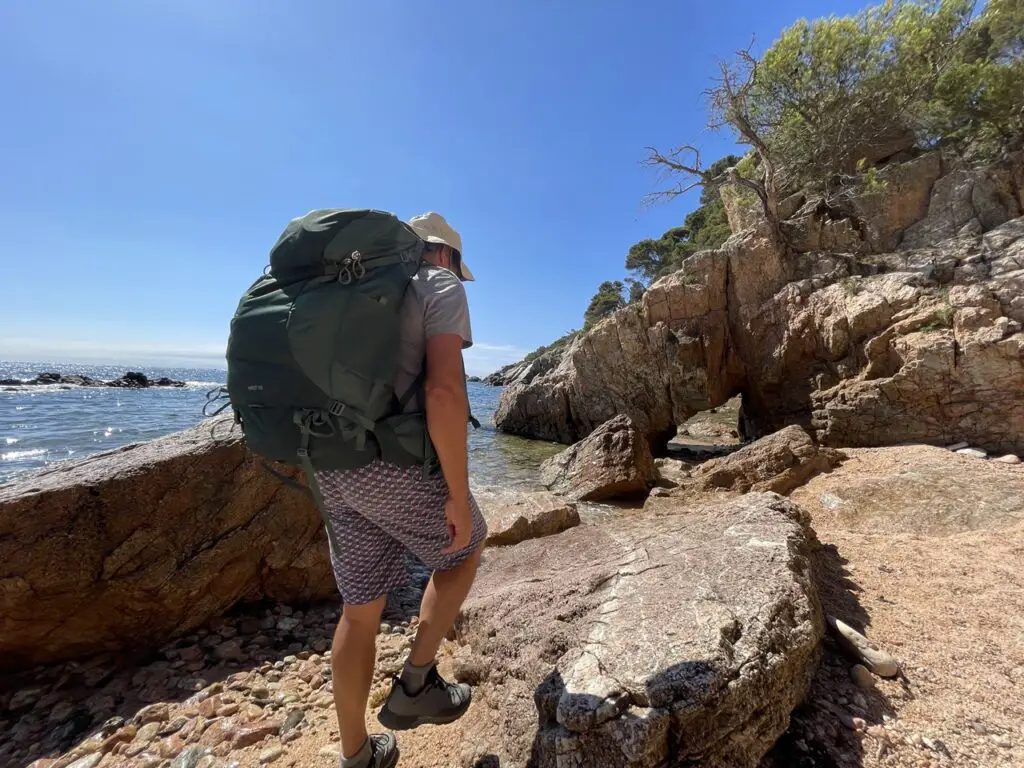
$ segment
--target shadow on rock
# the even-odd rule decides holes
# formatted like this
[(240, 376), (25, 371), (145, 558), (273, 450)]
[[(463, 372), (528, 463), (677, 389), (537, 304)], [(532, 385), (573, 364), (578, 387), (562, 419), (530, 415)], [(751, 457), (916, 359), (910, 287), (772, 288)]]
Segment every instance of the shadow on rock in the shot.
[[(855, 662), (842, 653), (838, 645), (829, 635), (823, 639), (823, 657), (806, 701), (792, 713), (790, 726), (762, 762), (761, 768), (830, 768), (841, 765), (863, 765), (867, 750), (872, 750), (872, 757), (883, 756), (888, 746), (884, 730), (873, 727), (881, 725), (886, 717), (894, 717), (895, 713), (887, 697), (875, 687), (864, 689), (858, 686), (851, 677), (851, 670)], [(834, 544), (823, 544), (814, 557), (814, 571), (824, 611), (861, 631), (870, 623), (870, 618), (858, 599), (861, 587), (849, 576), (848, 563)]]

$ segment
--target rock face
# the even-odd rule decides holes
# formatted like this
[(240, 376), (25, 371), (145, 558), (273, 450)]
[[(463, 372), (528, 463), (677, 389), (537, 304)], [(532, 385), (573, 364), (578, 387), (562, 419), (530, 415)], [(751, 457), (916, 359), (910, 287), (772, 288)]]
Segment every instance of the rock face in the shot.
[(210, 436), (214, 421), (146, 444), (130, 446), (36, 474), (0, 488), (0, 668), (76, 657), (97, 652), (156, 647), (172, 634), (198, 627), (242, 598), (263, 596), (284, 600), (312, 599), (336, 594), (320, 517), (309, 498), (282, 485), (244, 451), (239, 433), (228, 433), (229, 421), (217, 421), (217, 440)]
[(790, 713), (805, 695), (816, 666), (823, 619), (808, 560), (814, 540), (802, 510), (776, 494), (750, 494), (724, 503), (690, 508), (679, 515), (668, 498), (656, 514), (641, 513), (600, 526), (583, 526), (546, 539), (488, 553), (458, 629), (459, 640), (468, 645), (459, 676), (479, 683), (477, 708), (468, 714), (463, 727), (476, 740), (500, 747), (502, 764), (607, 768), (697, 764), (720, 768), (752, 768), (787, 726)]
[[(621, 310), (569, 345), (560, 363), (546, 374), (512, 384), (503, 392), (495, 421), (502, 431), (567, 443), (577, 442), (616, 414), (628, 414), (653, 444), (669, 439), (686, 419), (742, 393), (744, 431), (755, 438), (794, 423), (808, 427), (819, 442), (830, 445), (868, 446), (910, 441), (944, 444), (964, 440), (993, 454), (1024, 451), (1024, 229), (1016, 171), (1002, 166), (987, 172), (971, 172), (972, 225), (952, 239), (901, 251), (877, 253), (878, 248), (905, 239), (916, 246), (915, 223), (942, 220), (950, 197), (926, 182), (942, 165), (925, 155), (906, 179), (872, 202), (874, 209), (890, 212), (869, 222), (813, 207), (790, 221), (800, 247), (782, 248), (757, 228), (733, 237), (719, 249), (697, 253), (680, 270), (650, 286), (641, 303)], [(820, 250), (824, 231), (831, 247), (840, 242), (844, 252)], [(1008, 215), (1019, 217), (988, 229)], [(938, 231), (923, 223), (919, 230)], [(1024, 153), (1015, 162), (1024, 168)]]
[(580, 524), (580, 518), (575, 504), (548, 493), (539, 492), (535, 493), (521, 493), (477, 498), (488, 525), (488, 536), (485, 543), (489, 546), (504, 546), (518, 543), (527, 539), (538, 538), (555, 534)]
[(578, 500), (593, 501), (639, 494), (649, 489), (658, 477), (651, 451), (646, 439), (628, 416), (617, 416), (603, 424), (584, 440), (545, 461), (541, 468), (541, 482), (551, 490)]
[(529, 361), (525, 360), (510, 364), (483, 378), (483, 383), (493, 386), (506, 386), (520, 382), (527, 383), (537, 377), (546, 373), (552, 369), (560, 362), (566, 347), (556, 347)]
[(682, 493), (693, 491), (729, 490), (744, 493), (750, 491), (773, 491), (784, 495), (805, 483), (810, 477), (838, 466), (844, 455), (833, 449), (819, 448), (804, 429), (793, 425), (752, 443), (725, 457), (710, 460), (700, 465), (680, 484)]

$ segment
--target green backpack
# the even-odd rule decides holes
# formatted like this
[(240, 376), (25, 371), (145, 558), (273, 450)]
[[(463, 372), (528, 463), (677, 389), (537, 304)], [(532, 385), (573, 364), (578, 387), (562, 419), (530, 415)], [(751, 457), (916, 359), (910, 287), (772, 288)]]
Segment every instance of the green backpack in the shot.
[(406, 224), (390, 213), (363, 209), (321, 209), (291, 221), (271, 251), (268, 271), (245, 292), (232, 319), (227, 351), (227, 396), (250, 449), (265, 459), (303, 467), (319, 503), (314, 470), (358, 468), (379, 457), (402, 466), (426, 465), (436, 462), (422, 407), (406, 414), (406, 404), (422, 392), (422, 374), (406, 393), (394, 392), (399, 350), (400, 305), (411, 280), (422, 263), (424, 241)]

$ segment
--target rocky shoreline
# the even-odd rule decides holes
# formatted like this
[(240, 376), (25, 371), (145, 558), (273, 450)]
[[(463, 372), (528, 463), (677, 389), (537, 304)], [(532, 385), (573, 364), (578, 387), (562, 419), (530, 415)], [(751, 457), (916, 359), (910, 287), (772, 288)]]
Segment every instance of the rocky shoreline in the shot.
[[(821, 217), (819, 201), (791, 201), (790, 248), (781, 247), (747, 211), (730, 210), (737, 234), (720, 249), (698, 253), (628, 307), (568, 343), (490, 376), (505, 387), (496, 420), (501, 429), (572, 444), (543, 464), (539, 476), (551, 492), (491, 494), (479, 500), (490, 529), (478, 580), (439, 658), (442, 672), (475, 687), (473, 705), (456, 724), (401, 733), (402, 766), (657, 768), (698, 764), (714, 768), (941, 768), (962, 765), (1003, 768), (1024, 763), (1024, 649), (1018, 641), (1024, 606), (1024, 464), (1024, 153), (986, 170), (962, 171), (929, 152), (884, 171), (889, 182), (846, 215)], [(0, 764), (36, 768), (247, 768), (336, 764), (338, 736), (332, 715), (331, 633), (340, 611), (321, 523), (313, 504), (264, 471), (223, 417), (178, 434), (44, 470), (0, 487)], [(381, 705), (411, 643), (428, 572), (410, 559), (408, 584), (392, 592), (379, 634), (371, 708)]]
[(0, 387), (44, 386), (49, 385), (92, 387), (107, 387), (137, 389), (155, 387), (169, 387), (180, 388), (186, 386), (186, 382), (163, 377), (151, 379), (142, 372), (129, 371), (117, 379), (105, 381), (79, 374), (41, 373), (31, 379), (0, 379)]
[[(961, 446), (843, 449), (821, 447), (797, 426), (692, 467), (635, 453), (634, 442), (595, 437), (572, 454), (608, 468), (609, 483), (619, 488), (623, 464), (638, 461), (654, 486), (645, 502), (582, 524), (574, 502), (548, 493), (506, 494), (482, 502), (491, 529), (480, 577), (440, 658), (443, 672), (476, 686), (475, 702), (462, 722), (401, 735), (404, 766), (559, 765), (567, 754), (580, 766), (663, 766), (669, 754), (710, 765), (773, 768), (850, 763), (867, 766), (1011, 765), (1020, 755), (1024, 697), (1002, 690), (1000, 706), (989, 703), (935, 719), (925, 702), (985, 698), (1000, 684), (965, 688), (972, 676), (1024, 675), (1024, 658), (1010, 641), (1012, 630), (986, 640), (1003, 661), (988, 672), (968, 649), (978, 638), (949, 639), (960, 614), (926, 614), (936, 629), (909, 638), (895, 626), (929, 607), (904, 601), (916, 570), (894, 575), (885, 551), (919, 550), (938, 574), (930, 589), (954, 588), (959, 576), (940, 565), (967, 547), (994, 546), (1001, 560), (1024, 547), (1024, 469), (1019, 463), (981, 459)], [(0, 764), (38, 768), (197, 768), (328, 765), (337, 762), (337, 733), (331, 704), (330, 641), (339, 610), (316, 517), (303, 498), (268, 479), (267, 492), (291, 506), (259, 507), (236, 545), (277, 570), (225, 578), (227, 571), (241, 573), (216, 526), (202, 527), (223, 497), (207, 484), (220, 475), (228, 496), (256, 481), (234, 437), (216, 439), (206, 425), (126, 451), (117, 451), (21, 480), (0, 497), (0, 542), (18, 537), (0, 559), (5, 672), (0, 680)], [(211, 550), (208, 582), (195, 581), (196, 563), (161, 573), (177, 585), (170, 593), (151, 592), (145, 633), (130, 635), (133, 623), (117, 625), (118, 595), (133, 583), (152, 591), (152, 575), (137, 565), (161, 560), (152, 536), (123, 529), (140, 502), (125, 498), (118, 477), (129, 477), (145, 499), (166, 479), (185, 477), (184, 466), (211, 468), (183, 492), (191, 501), (175, 510), (168, 496), (157, 507), (178, 526), (197, 529), (179, 551)], [(136, 550), (135, 561), (107, 553), (108, 586), (69, 596), (93, 616), (92, 629), (56, 602), (62, 582), (12, 556), (38, 535), (24, 523), (55, 506), (68, 509), (72, 541), (86, 561), (97, 521), (128, 536), (116, 551)], [(411, 643), (427, 570), (410, 560), (408, 585), (391, 593), (380, 632), (371, 707), (379, 706)], [(875, 559), (890, 583), (884, 597), (852, 590), (839, 554), (850, 549)], [(983, 626), (1024, 611), (1024, 585), (1007, 571), (997, 602), (982, 598)], [(174, 613), (175, 594), (196, 594), (189, 580), (227, 601), (190, 600), (186, 624), (152, 626), (159, 614)], [(298, 527), (300, 559), (288, 561), (282, 546), (259, 552), (260, 530), (286, 531)], [(826, 633), (826, 616), (868, 636), (862, 653)], [(88, 650), (82, 633), (108, 644), (112, 626), (122, 641), (118, 648)], [(61, 607), (69, 621), (48, 630), (43, 606)], [(971, 673), (946, 679), (947, 694), (932, 682), (951, 663)], [(93, 510), (91, 518), (70, 502), (79, 497)]]

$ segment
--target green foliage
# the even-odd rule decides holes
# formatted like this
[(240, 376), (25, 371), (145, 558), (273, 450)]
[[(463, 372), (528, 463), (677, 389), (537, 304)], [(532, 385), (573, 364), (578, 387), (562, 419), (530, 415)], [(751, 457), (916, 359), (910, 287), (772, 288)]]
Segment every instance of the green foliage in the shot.
[(568, 332), (551, 343), (547, 345), (542, 345), (532, 352), (527, 354), (524, 358), (524, 362), (529, 362), (550, 351), (566, 346), (570, 343), (581, 333), (575, 329)]
[(627, 286), (627, 304), (632, 305), (637, 303), (641, 300), (646, 288), (643, 282), (632, 278), (626, 278), (625, 282)]
[(957, 145), (970, 154), (991, 156), (1001, 147), (1012, 146), (1024, 137), (1024, 0), (992, 0), (975, 19), (973, 0), (928, 0), (921, 2), (889, 1), (850, 17), (801, 20), (786, 30), (757, 63), (746, 106), (777, 165), (785, 170), (784, 184), (809, 184), (828, 189), (866, 158), (869, 164), (913, 143), (928, 146), (941, 141)]
[(626, 305), (623, 295), (625, 287), (623, 281), (606, 281), (601, 283), (591, 300), (584, 314), (584, 330), (588, 330), (599, 321)]
[(1024, 0), (989, 0), (984, 10), (965, 32), (957, 56), (941, 74), (929, 99), (918, 111), (924, 137), (951, 145), (972, 159), (987, 160), (999, 155), (1003, 149), (1020, 147), (1024, 139)]
[[(716, 187), (706, 186), (701, 191), (700, 206), (687, 215), (682, 226), (667, 230), (660, 238), (642, 240), (631, 247), (626, 255), (625, 268), (636, 275), (635, 281), (650, 283), (677, 270), (685, 259), (700, 250), (716, 247), (725, 241), (731, 234), (723, 203)], [(740, 162), (740, 157), (729, 155), (718, 160), (709, 167), (708, 171), (716, 176)], [(630, 303), (634, 301), (632, 284)]]

